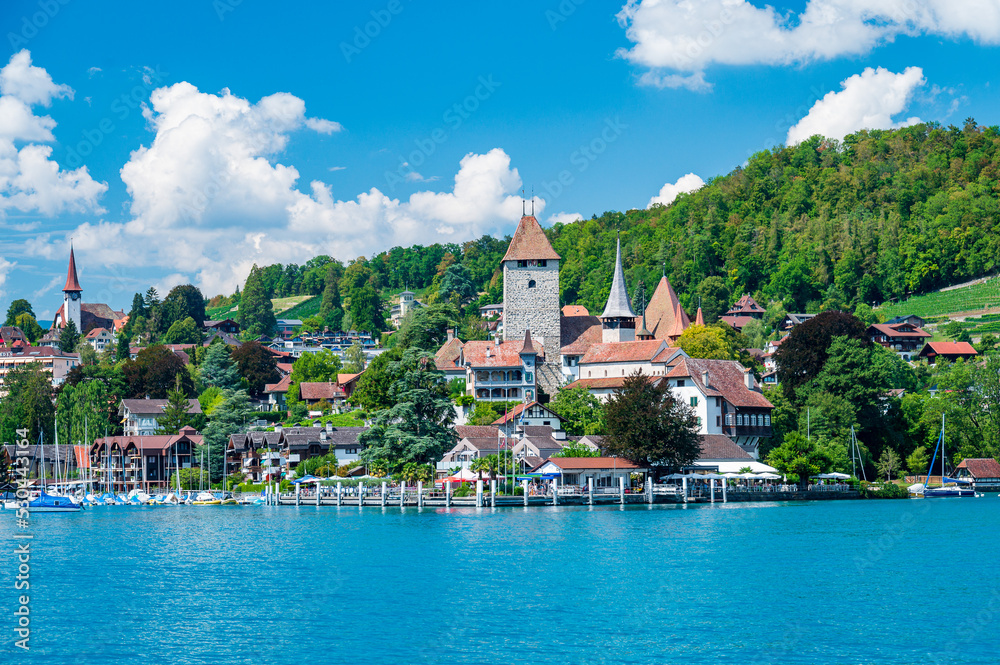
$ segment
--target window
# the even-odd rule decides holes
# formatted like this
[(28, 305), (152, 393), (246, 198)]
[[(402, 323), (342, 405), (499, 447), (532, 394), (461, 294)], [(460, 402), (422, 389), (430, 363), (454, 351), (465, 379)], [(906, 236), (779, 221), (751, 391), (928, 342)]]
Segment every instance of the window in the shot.
[(536, 284), (535, 280), (529, 280), (528, 284), (528, 288), (535, 288)]
[(718, 407), (716, 408), (721, 407), (721, 399), (720, 397), (716, 397), (715, 400), (715, 406)]
[(697, 407), (698, 405), (698, 397), (693, 395), (690, 399), (690, 406), (693, 407)]
[(543, 421), (543, 426), (549, 426), (551, 425), (551, 421)]
[(700, 427), (702, 424), (702, 419), (699, 415), (697, 418), (696, 416), (697, 424)]
[(742, 426), (743, 424), (743, 415), (741, 414), (737, 414), (736, 422), (737, 426)]
[(733, 414), (726, 414), (725, 419), (725, 420), (727, 426), (732, 426), (733, 424)]
[(546, 267), (547, 265), (547, 260), (539, 260), (536, 264), (540, 267)]
[(771, 425), (771, 419), (770, 415), (766, 415), (764, 416), (765, 422), (765, 426), (770, 427)]
[(721, 425), (721, 416), (716, 416), (716, 427), (720, 427)]
[(677, 382), (677, 387), (685, 387), (685, 380), (683, 379), (678, 379)]
[(517, 267), (521, 268), (526, 267), (527, 267), (527, 261), (525, 260), (518, 260), (517, 263)]

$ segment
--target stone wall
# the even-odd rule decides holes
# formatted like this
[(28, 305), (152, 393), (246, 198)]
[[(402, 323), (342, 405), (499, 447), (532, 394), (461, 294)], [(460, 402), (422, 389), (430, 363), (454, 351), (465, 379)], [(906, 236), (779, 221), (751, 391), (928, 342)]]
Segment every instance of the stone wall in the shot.
[[(547, 362), (559, 364), (560, 332), (559, 282), (558, 260), (548, 260), (546, 267), (517, 267), (517, 261), (504, 262), (504, 308), (503, 335), (504, 341), (523, 340), (526, 329), (531, 331), (532, 339), (542, 344), (545, 350)], [(535, 282), (534, 287), (528, 287), (531, 281)]]

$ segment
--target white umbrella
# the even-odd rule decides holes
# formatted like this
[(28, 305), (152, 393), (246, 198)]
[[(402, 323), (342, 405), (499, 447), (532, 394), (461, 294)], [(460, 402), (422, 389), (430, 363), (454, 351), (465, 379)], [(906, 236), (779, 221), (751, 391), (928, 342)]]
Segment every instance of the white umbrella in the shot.
[(745, 479), (757, 479), (757, 475), (753, 473), (741, 473), (743, 474), (738, 474), (737, 477)]
[(781, 476), (777, 474), (769, 473), (762, 473), (758, 475), (759, 478), (769, 480), (776, 480), (781, 478)]
[(845, 480), (850, 478), (851, 476), (847, 474), (837, 472), (833, 472), (827, 475), (833, 479)]

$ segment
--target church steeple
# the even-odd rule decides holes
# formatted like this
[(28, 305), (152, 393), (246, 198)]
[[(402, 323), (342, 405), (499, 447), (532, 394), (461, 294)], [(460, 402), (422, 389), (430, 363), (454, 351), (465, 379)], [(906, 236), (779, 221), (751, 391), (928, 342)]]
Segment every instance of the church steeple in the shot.
[(81, 292), (82, 288), (79, 283), (75, 259), (74, 250), (71, 244), (71, 250), (69, 260), (67, 279), (63, 292)]
[(635, 341), (635, 323), (636, 315), (631, 306), (628, 295), (621, 258), (620, 235), (617, 240), (616, 259), (612, 285), (610, 290), (606, 307), (600, 317), (602, 321), (602, 340), (606, 343), (612, 342)]
[(82, 331), (82, 318), (81, 311), (82, 289), (78, 278), (74, 251), (72, 245), (71, 246), (66, 284), (63, 290), (64, 296), (64, 300), (60, 325), (61, 328), (69, 321), (73, 321), (78, 331)]

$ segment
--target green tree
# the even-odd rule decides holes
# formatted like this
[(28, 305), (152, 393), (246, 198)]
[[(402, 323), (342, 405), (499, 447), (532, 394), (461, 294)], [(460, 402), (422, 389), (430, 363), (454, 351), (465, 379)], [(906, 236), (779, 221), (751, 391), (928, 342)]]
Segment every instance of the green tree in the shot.
[(98, 360), (96, 350), (89, 344), (85, 338), (81, 337), (78, 342), (73, 352), (79, 354), (81, 364), (85, 366), (96, 365)]
[(696, 325), (692, 325), (684, 330), (677, 343), (684, 352), (693, 358), (730, 359), (730, 352), (722, 331), (715, 327)]
[(39, 325), (33, 316), (30, 313), (24, 312), (17, 315), (14, 323), (25, 335), (31, 344), (35, 344), (43, 336), (45, 332)]
[(762, 320), (754, 319), (744, 325), (740, 332), (745, 336), (748, 342), (747, 348), (758, 349), (762, 349), (767, 341), (768, 331)]
[(4, 326), (13, 326), (17, 325), (17, 318), (23, 314), (29, 314), (34, 320), (35, 316), (30, 302), (25, 299), (17, 299), (11, 302), (8, 308), (5, 321)]
[(64, 353), (74, 353), (80, 338), (80, 334), (75, 323), (69, 319), (61, 330), (59, 340), (59, 348)]
[(385, 308), (381, 298), (371, 285), (365, 285), (351, 296), (350, 311), (354, 328), (376, 334), (385, 330)]
[(454, 445), (456, 435), (452, 426), (454, 410), (447, 393), (447, 384), (443, 374), (434, 367), (433, 357), (416, 349), (406, 350), (401, 359), (390, 364), (389, 372), (396, 377), (389, 390), (389, 396), (394, 406), (376, 412), (372, 428), (359, 436), (359, 442), (365, 447), (361, 457), (367, 462), (378, 459), (389, 460), (396, 464), (411, 462), (422, 464), (435, 463), (444, 452)]
[(223, 389), (232, 389), (237, 387), (241, 379), (237, 368), (230, 357), (230, 347), (225, 344), (211, 344), (199, 369), (200, 380), (207, 386), (216, 386)]
[(697, 420), (692, 411), (674, 398), (664, 381), (655, 386), (640, 370), (626, 378), (621, 388), (616, 389), (604, 408), (607, 423), (606, 454), (621, 456), (644, 468), (649, 468), (654, 479), (665, 470), (678, 468), (695, 461), (700, 454)]
[(366, 358), (363, 346), (359, 342), (355, 342), (344, 352), (344, 357), (345, 363), (343, 369), (343, 373), (357, 374), (364, 371), (366, 364)]
[(261, 395), (267, 383), (277, 383), (280, 379), (280, 375), (277, 369), (277, 357), (268, 349), (256, 341), (251, 341), (243, 344), (231, 352), (231, 358), (236, 364), (237, 371), (247, 382), (248, 390), (251, 395)]
[(168, 403), (164, 408), (164, 415), (158, 419), (156, 434), (161, 435), (173, 435), (178, 434), (180, 429), (186, 426), (194, 424), (194, 419), (189, 412), (191, 406), (184, 392), (178, 389), (168, 392)]
[(767, 463), (777, 469), (782, 473), (796, 475), (801, 490), (805, 490), (808, 485), (810, 476), (826, 472), (830, 469), (832, 462), (827, 453), (820, 449), (803, 435), (797, 432), (790, 432), (784, 438), (782, 445), (770, 451), (767, 458)]
[(775, 353), (774, 357), (778, 367), (778, 375), (783, 388), (794, 403), (800, 404), (796, 391), (803, 385), (818, 375), (825, 365), (829, 354), (830, 345), (835, 337), (844, 336), (859, 340), (863, 346), (871, 344), (865, 335), (866, 326), (852, 315), (835, 311), (825, 311), (795, 327)]
[(697, 304), (702, 308), (703, 316), (706, 323), (715, 323), (730, 308), (732, 300), (732, 294), (724, 279), (717, 276), (709, 276), (702, 280), (696, 291), (698, 298)]
[(44, 442), (52, 442), (55, 414), (52, 398), (51, 373), (43, 368), (40, 363), (33, 362), (14, 366), (4, 377), (4, 387), (7, 392), (0, 409), (0, 441), (11, 443), (23, 438), (17, 435), (17, 429), (23, 428), (28, 430), (27, 440), (33, 444), (40, 442), (40, 435), (44, 435)]
[(442, 279), (439, 291), (439, 299), (445, 301), (455, 299), (460, 302), (473, 298), (477, 292), (472, 282), (470, 271), (462, 263), (454, 263), (447, 268)]
[(602, 434), (605, 428), (604, 419), (604, 409), (599, 400), (583, 386), (560, 390), (547, 406), (561, 418), (563, 428), (569, 435), (578, 436), (590, 434)]
[(430, 353), (435, 353), (447, 340), (447, 335), (449, 328), (453, 328), (458, 317), (458, 312), (451, 303), (437, 303), (409, 312), (401, 323), (399, 330), (394, 336), (396, 346), (403, 348), (415, 347)]
[(906, 459), (906, 464), (908, 469), (912, 475), (921, 475), (926, 474), (930, 458), (926, 447), (919, 445)]
[(254, 264), (247, 279), (241, 298), (239, 314), (239, 322), (244, 332), (254, 336), (265, 335), (271, 335), (277, 326), (276, 320), (269, 294), (263, 282), (262, 271)]
[(468, 425), (481, 426), (490, 425), (500, 418), (501, 414), (497, 410), (496, 406), (492, 402), (484, 401), (476, 401), (474, 406), (473, 411), (468, 420)]
[(174, 321), (164, 335), (162, 340), (164, 344), (200, 344), (202, 337), (201, 329), (192, 317), (187, 317), (182, 320)]
[(121, 331), (118, 336), (116, 344), (116, 351), (115, 360), (119, 362), (125, 361), (130, 359), (130, 341), (128, 336), (125, 331)]
[(572, 441), (566, 445), (557, 453), (552, 457), (571, 457), (575, 458), (584, 457), (597, 457), (601, 456), (601, 452), (590, 447), (578, 441)]
[(341, 301), (339, 282), (343, 276), (344, 268), (338, 261), (331, 261), (326, 268), (320, 312), (326, 326), (331, 330), (340, 330), (344, 314)]
[(210, 476), (213, 483), (219, 482), (223, 475), (223, 454), (231, 436), (242, 428), (246, 426), (246, 422), (253, 414), (246, 391), (240, 390), (228, 390), (223, 390), (224, 398), (222, 403), (214, 409), (211, 419), (204, 430), (203, 444), (206, 448), (209, 461)]
[(891, 481), (894, 474), (899, 469), (900, 459), (896, 452), (890, 449), (884, 449), (881, 455), (876, 466), (880, 474), (885, 474), (887, 482)]
[(186, 394), (194, 394), (193, 383), (182, 360), (163, 345), (154, 345), (140, 351), (135, 360), (124, 361), (122, 368), (128, 398), (148, 398), (165, 399), (169, 391), (175, 388), (178, 376), (180, 376), (181, 388)]
[(203, 325), (206, 318), (205, 301), (200, 289), (190, 284), (176, 286), (172, 289), (162, 303), (162, 309), (164, 313), (164, 326), (169, 326), (176, 322), (189, 318), (193, 319), (199, 330)]
[(394, 348), (380, 354), (373, 359), (364, 373), (358, 380), (356, 389), (352, 393), (349, 399), (350, 403), (370, 413), (389, 408), (394, 404), (389, 390), (396, 378), (389, 369), (403, 357), (403, 350), (399, 348)]

